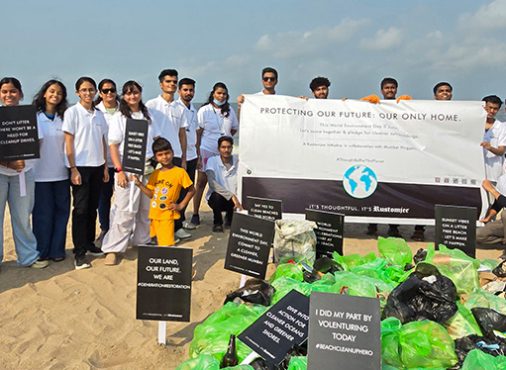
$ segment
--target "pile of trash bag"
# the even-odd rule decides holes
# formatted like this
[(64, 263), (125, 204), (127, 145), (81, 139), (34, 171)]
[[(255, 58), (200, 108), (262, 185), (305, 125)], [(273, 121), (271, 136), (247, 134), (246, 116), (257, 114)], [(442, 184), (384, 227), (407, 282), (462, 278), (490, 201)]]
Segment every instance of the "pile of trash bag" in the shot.
[[(380, 301), (382, 320), (381, 324), (382, 364), (384, 370), (403, 369), (506, 369), (506, 264), (491, 260), (483, 261), (470, 257), (461, 251), (442, 246), (437, 250), (430, 246), (413, 254), (405, 241), (397, 238), (378, 238), (378, 253), (342, 255), (335, 252), (332, 258), (324, 257), (315, 260), (314, 247), (311, 240), (312, 226), (296, 227), (290, 223), (279, 223), (278, 248), (279, 265), (268, 281), (250, 279), (244, 287), (227, 295), (225, 305), (196, 327), (190, 349), (190, 359), (179, 366), (178, 370), (196, 369), (209, 370), (218, 369), (220, 361), (225, 354), (230, 334), (238, 335), (269, 308), (294, 289), (308, 297), (313, 291), (376, 298)], [(284, 370), (303, 370), (307, 368), (306, 348), (299, 348), (290, 352), (280, 366), (275, 367), (258, 358), (248, 365), (237, 366), (229, 369)], [(240, 364), (252, 351), (237, 339), (237, 355)]]

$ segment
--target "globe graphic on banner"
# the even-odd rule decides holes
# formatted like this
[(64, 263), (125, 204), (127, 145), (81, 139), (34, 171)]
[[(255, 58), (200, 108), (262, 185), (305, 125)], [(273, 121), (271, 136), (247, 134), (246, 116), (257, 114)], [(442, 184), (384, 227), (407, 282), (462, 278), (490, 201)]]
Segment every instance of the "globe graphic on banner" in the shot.
[(377, 177), (374, 171), (370, 168), (366, 166), (362, 165), (354, 165), (346, 170), (343, 179), (343, 186), (346, 192), (351, 196), (355, 198), (361, 199), (366, 198), (373, 194), (377, 187)]

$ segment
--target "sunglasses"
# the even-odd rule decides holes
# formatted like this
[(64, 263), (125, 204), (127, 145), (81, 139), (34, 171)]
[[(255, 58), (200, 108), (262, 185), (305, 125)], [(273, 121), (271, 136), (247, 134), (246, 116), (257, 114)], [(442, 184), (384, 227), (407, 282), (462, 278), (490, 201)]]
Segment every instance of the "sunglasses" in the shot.
[(101, 91), (103, 94), (116, 93), (116, 89), (112, 88), (108, 88), (110, 89), (102, 89)]
[(263, 77), (263, 81), (268, 82), (266, 81), (272, 82), (276, 81), (276, 78), (274, 77)]

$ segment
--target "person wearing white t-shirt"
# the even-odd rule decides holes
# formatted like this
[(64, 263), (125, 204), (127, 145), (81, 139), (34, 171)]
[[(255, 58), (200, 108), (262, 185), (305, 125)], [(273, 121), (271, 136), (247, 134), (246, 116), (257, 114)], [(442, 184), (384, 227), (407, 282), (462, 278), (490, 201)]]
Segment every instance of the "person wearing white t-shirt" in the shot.
[(150, 199), (142, 195), (140, 189), (129, 182), (129, 174), (122, 169), (122, 157), (125, 143), (126, 123), (128, 118), (148, 121), (148, 135), (146, 147), (146, 166), (141, 180), (146, 184), (149, 176), (154, 170), (149, 160), (153, 156), (152, 145), (155, 138), (160, 136), (159, 126), (165, 124), (166, 117), (158, 112), (147, 108), (142, 101), (142, 87), (136, 81), (127, 81), (122, 88), (122, 96), (120, 100), (120, 114), (113, 117), (109, 130), (108, 140), (113, 163), (116, 171), (114, 189), (115, 195), (111, 210), (111, 227), (103, 238), (102, 249), (106, 255), (105, 260), (105, 265), (116, 265), (118, 261), (118, 254), (125, 252), (129, 244), (135, 245), (148, 244), (150, 240), (150, 223), (148, 217), (150, 205)]
[(219, 154), (217, 147), (218, 139), (223, 136), (232, 136), (237, 132), (239, 125), (237, 118), (233, 109), (228, 102), (229, 96), (227, 87), (224, 83), (219, 82), (214, 85), (207, 102), (198, 110), (197, 117), (199, 127), (197, 130), (197, 141), (196, 146), (198, 157), (197, 167), (198, 171), (196, 194), (193, 201), (193, 215), (191, 219), (191, 224), (196, 226), (200, 224), (199, 209), (203, 193), (207, 183), (207, 178), (205, 172), (208, 159)]
[[(109, 174), (109, 181), (103, 184), (98, 205), (98, 212), (100, 227), (101, 231), (95, 242), (95, 245), (100, 246), (104, 236), (110, 228), (110, 216), (111, 200), (114, 188), (114, 166), (111, 159), (109, 149), (107, 145), (107, 166)], [(119, 114), (119, 102), (116, 85), (114, 81), (110, 79), (104, 79), (99, 82), (98, 89), (98, 96), (95, 102), (96, 108), (103, 112), (108, 128), (112, 119), (115, 115)]]
[(80, 101), (66, 110), (62, 128), (65, 134), (65, 143), (66, 163), (70, 170), (70, 177), (72, 189), (73, 206), (72, 217), (72, 237), (74, 246), (75, 266), (77, 270), (92, 267), (85, 254), (102, 255), (102, 251), (94, 245), (96, 233), (96, 221), (98, 202), (102, 184), (108, 181), (108, 170), (105, 165), (107, 152), (106, 147), (107, 124), (102, 112), (94, 107), (93, 100), (96, 94), (97, 88), (95, 81), (89, 77), (80, 77), (75, 84), (76, 93)]
[(38, 128), (43, 134), (44, 138), (40, 146), (40, 158), (34, 163), (35, 181), (35, 202), (32, 216), (33, 226), (33, 231), (37, 240), (37, 248), (40, 254), (39, 260), (52, 260), (58, 263), (66, 258), (65, 251), (67, 228), (70, 210), (70, 189), (69, 172), (65, 164), (63, 121), (64, 113), (68, 106), (66, 87), (58, 80), (49, 80), (42, 87), (35, 97), (33, 103), (36, 108)]
[[(276, 93), (275, 88), (278, 82), (278, 74), (277, 70), (271, 67), (265, 67), (262, 71), (262, 79), (263, 89), (259, 92), (258, 92), (253, 95), (275, 95)], [(244, 95), (241, 94), (237, 99), (238, 107), (238, 115), (240, 118), (240, 112), (241, 106), (244, 102)]]
[(485, 96), (482, 100), (485, 104), (484, 108), (487, 113), (487, 116), (485, 124), (485, 130), (483, 140), (480, 145), (482, 146), (483, 150), (485, 166), (485, 173), (487, 179), (495, 182), (503, 173), (503, 168), (504, 156), (506, 149), (506, 124), (495, 119), (495, 117), (499, 110), (502, 104), (502, 100), (496, 95)]
[(209, 187), (206, 197), (209, 205), (213, 211), (213, 232), (223, 232), (223, 223), (222, 212), (226, 212), (225, 219), (225, 226), (230, 227), (232, 221), (234, 209), (242, 210), (243, 208), (237, 196), (237, 180), (238, 156), (232, 155), (233, 145), (233, 138), (229, 136), (223, 136), (219, 138), (217, 146), (219, 151), (219, 155), (211, 157), (207, 162), (206, 173), (208, 179)]
[[(0, 161), (0, 264), (3, 259), (3, 230), (5, 209), (7, 202), (9, 205), (14, 243), (16, 251), (18, 264), (22, 266), (30, 266), (34, 268), (43, 268), (48, 266), (48, 261), (38, 261), (39, 253), (36, 246), (37, 242), (32, 230), (30, 223), (30, 216), (32, 212), (34, 203), (34, 189), (35, 185), (32, 167), (34, 161), (15, 160), (17, 161)], [(18, 79), (11, 77), (5, 77), (0, 80), (0, 102), (2, 106), (6, 107), (18, 105), (23, 96), (21, 84)], [(39, 130), (39, 139), (43, 138), (42, 134)], [(23, 184), (23, 174), (24, 176), (24, 187)]]
[[(192, 182), (195, 183), (195, 178), (197, 166), (198, 158), (196, 146), (197, 136), (196, 132), (198, 127), (197, 112), (197, 108), (191, 103), (195, 93), (195, 81), (190, 78), (182, 78), (178, 83), (178, 92), (179, 98), (177, 102), (183, 110), (188, 122), (188, 127), (186, 128), (187, 146), (187, 152), (186, 154), (187, 162), (186, 170)], [(181, 218), (175, 221), (175, 225), (176, 230), (180, 230), (181, 225), (188, 229), (193, 229), (196, 227), (190, 223), (185, 221), (185, 208), (181, 212)], [(186, 194), (186, 190), (182, 189), (179, 201), (183, 199)]]

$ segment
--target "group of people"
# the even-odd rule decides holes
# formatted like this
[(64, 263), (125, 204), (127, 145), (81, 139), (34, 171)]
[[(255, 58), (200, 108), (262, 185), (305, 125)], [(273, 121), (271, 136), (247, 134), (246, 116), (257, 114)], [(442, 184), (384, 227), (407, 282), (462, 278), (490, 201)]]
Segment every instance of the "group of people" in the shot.
[[(104, 79), (97, 85), (91, 77), (80, 77), (74, 85), (79, 102), (68, 108), (66, 87), (58, 80), (48, 80), (34, 97), (40, 143), (40, 158), (35, 160), (0, 161), (0, 220), (2, 227), (2, 237), (0, 245), (0, 262), (3, 258), (3, 222), (6, 202), (10, 208), (14, 242), (19, 265), (45, 268), (51, 260), (57, 262), (65, 260), (66, 229), (70, 213), (70, 194), (72, 190), (72, 242), (76, 269), (92, 267), (87, 255), (105, 255), (105, 265), (116, 265), (120, 254), (125, 252), (128, 246), (145, 244), (172, 245), (191, 236), (189, 232), (200, 225), (199, 211), (205, 187), (210, 186), (205, 198), (213, 211), (213, 232), (220, 232), (231, 225), (234, 210), (243, 210), (237, 194), (238, 157), (232, 154), (235, 133), (239, 130), (238, 115), (230, 105), (228, 87), (220, 81), (214, 85), (206, 102), (197, 110), (192, 101), (195, 91), (195, 81), (190, 78), (178, 79), (178, 71), (166, 68), (158, 76), (161, 92), (159, 96), (144, 103), (141, 84), (131, 80), (123, 84), (120, 95), (114, 80)], [(503, 102), (496, 95), (484, 97), (487, 119), (482, 143), (489, 190), (503, 173), (504, 154), (506, 150), (506, 125), (494, 119)], [(145, 120), (148, 128), (144, 176), (136, 176), (122, 169), (127, 119)], [(7, 77), (0, 80), (0, 101), (3, 106), (17, 106), (23, 98), (21, 83), (15, 78)], [(279, 73), (272, 67), (262, 69), (262, 89), (257, 95), (274, 95)], [(308, 85), (315, 99), (328, 99), (330, 82), (326, 77), (316, 77)], [(408, 95), (397, 96), (398, 82), (392, 78), (384, 78), (380, 85), (382, 99), (411, 99)], [(433, 93), (436, 100), (451, 100), (453, 89), (447, 81), (434, 85)], [(412, 236), (413, 240), (424, 240), (424, 226), (416, 225)], [(193, 197), (193, 214), (189, 222), (185, 218), (185, 209)], [(388, 236), (401, 237), (397, 225), (389, 225)], [(375, 94), (361, 99), (377, 104), (381, 98)], [(377, 224), (369, 224), (367, 234), (377, 235)], [(96, 238), (96, 221), (98, 212), (101, 233)], [(241, 94), (237, 99), (239, 111), (245, 99)], [(488, 223), (493, 217), (484, 219)]]
[[(161, 95), (143, 103), (141, 85), (133, 80), (123, 84), (120, 94), (114, 81), (105, 78), (97, 85), (91, 77), (80, 77), (75, 84), (75, 92), (79, 100), (75, 105), (68, 107), (66, 87), (58, 80), (48, 80), (34, 97), (33, 104), (36, 108), (40, 150), (40, 158), (32, 160), (0, 161), (0, 207), (2, 234), (0, 249), (0, 261), (3, 261), (3, 219), (7, 202), (10, 210), (14, 242), (18, 264), (35, 268), (45, 268), (51, 261), (58, 262), (65, 260), (66, 235), (72, 200), (72, 237), (75, 269), (82, 269), (92, 267), (88, 255), (105, 255), (105, 265), (118, 264), (118, 255), (126, 251), (128, 246), (153, 243), (166, 246), (174, 245), (178, 240), (192, 236), (183, 227), (194, 229), (200, 223), (198, 210), (207, 182), (210, 186), (206, 198), (215, 213), (213, 231), (218, 232), (230, 225), (234, 209), (243, 209), (236, 193), (236, 175), (238, 160), (232, 153), (234, 133), (238, 131), (238, 118), (230, 105), (227, 86), (219, 81), (214, 85), (206, 102), (198, 111), (192, 103), (195, 90), (195, 81), (189, 78), (179, 79), (175, 69), (165, 69), (159, 75)], [(136, 176), (123, 170), (122, 161), (128, 119), (144, 120), (147, 127), (147, 139), (144, 171), (142, 176)], [(17, 107), (24, 96), (20, 81), (12, 76), (0, 79), (0, 102), (5, 107)], [(184, 212), (188, 203), (195, 194), (195, 211), (191, 222), (184, 222)], [(96, 238), (97, 212), (101, 231)], [(192, 186), (198, 171), (197, 187)], [(223, 224), (222, 212), (226, 213)]]

